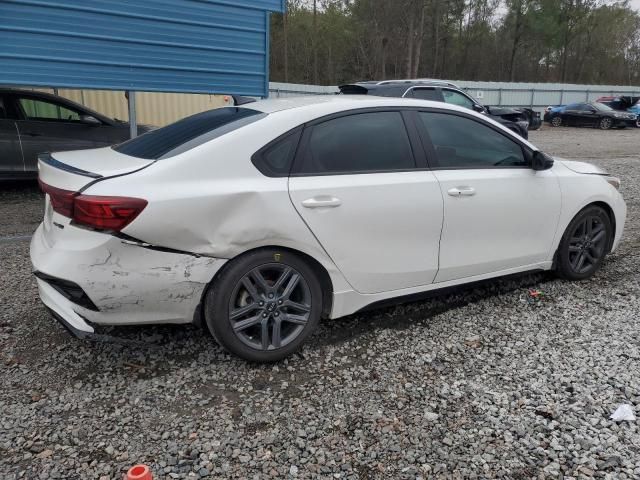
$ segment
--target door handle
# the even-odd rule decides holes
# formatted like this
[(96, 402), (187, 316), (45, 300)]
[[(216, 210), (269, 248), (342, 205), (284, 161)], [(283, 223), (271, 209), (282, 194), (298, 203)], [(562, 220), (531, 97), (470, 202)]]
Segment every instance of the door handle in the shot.
[(474, 188), (466, 186), (462, 186), (460, 187), (455, 187), (448, 190), (448, 195), (456, 197), (465, 196), (471, 196), (475, 195), (476, 192)]
[(25, 134), (32, 137), (42, 136), (42, 134), (41, 133), (31, 132), (25, 132), (27, 133), (23, 133)]
[(324, 195), (307, 199), (302, 202), (302, 206), (306, 208), (334, 208), (340, 206), (342, 202), (339, 198), (331, 196), (324, 196)]

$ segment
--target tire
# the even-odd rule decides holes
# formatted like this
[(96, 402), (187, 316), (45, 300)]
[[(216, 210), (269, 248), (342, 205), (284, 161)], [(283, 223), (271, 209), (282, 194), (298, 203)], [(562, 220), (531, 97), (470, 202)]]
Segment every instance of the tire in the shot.
[(321, 317), (323, 301), (323, 292), (317, 275), (307, 263), (295, 254), (275, 249), (265, 249), (248, 254), (230, 262), (209, 289), (205, 298), (205, 319), (210, 332), (219, 344), (232, 353), (246, 360), (261, 363), (275, 362), (283, 359), (298, 350), (311, 333), (316, 329)]
[(602, 130), (607, 130), (611, 129), (613, 125), (613, 120), (608, 117), (604, 117), (599, 120), (599, 121), (597, 125)]
[(556, 259), (556, 272), (560, 277), (570, 280), (582, 280), (592, 277), (600, 267), (609, 249), (613, 232), (612, 224), (608, 214), (603, 208), (594, 205), (587, 207), (577, 214), (571, 222), (564, 233), (559, 246)]
[(635, 124), (637, 128), (640, 128), (640, 117), (637, 118), (639, 119), (637, 119)]
[(553, 127), (560, 127), (562, 124), (562, 118), (559, 116), (554, 116), (551, 120), (550, 122)]

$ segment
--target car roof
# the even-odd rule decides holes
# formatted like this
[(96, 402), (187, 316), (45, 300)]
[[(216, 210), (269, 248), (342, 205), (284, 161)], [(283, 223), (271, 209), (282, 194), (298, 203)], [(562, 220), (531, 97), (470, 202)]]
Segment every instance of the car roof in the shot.
[(243, 105), (242, 107), (253, 109), (266, 113), (271, 113), (285, 110), (298, 109), (313, 110), (311, 109), (334, 110), (337, 112), (350, 109), (361, 108), (415, 106), (427, 106), (437, 108), (441, 108), (464, 111), (469, 110), (454, 105), (424, 100), (393, 97), (382, 97), (359, 95), (317, 95), (313, 96), (307, 96), (260, 100), (249, 104)]

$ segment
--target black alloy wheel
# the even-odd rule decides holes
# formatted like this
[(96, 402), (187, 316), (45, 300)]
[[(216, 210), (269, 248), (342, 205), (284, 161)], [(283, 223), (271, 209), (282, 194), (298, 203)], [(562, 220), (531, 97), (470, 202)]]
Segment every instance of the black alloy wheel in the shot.
[(613, 120), (609, 117), (604, 117), (599, 120), (598, 127), (602, 130), (607, 130), (612, 128), (613, 124)]
[(612, 232), (611, 220), (606, 212), (601, 207), (593, 206), (585, 209), (577, 215), (567, 228), (559, 247), (556, 268), (559, 274), (565, 278), (573, 280), (585, 279), (593, 275), (600, 267), (608, 251), (611, 240)]
[(297, 350), (319, 322), (322, 302), (322, 289), (315, 273), (306, 263), (294, 254), (265, 250), (250, 254), (231, 262), (207, 294), (206, 303), (206, 320), (212, 334), (223, 347), (241, 357), (251, 361), (268, 362), (280, 360)]
[(311, 294), (309, 286), (300, 273), (291, 267), (280, 264), (266, 264), (255, 268), (241, 278), (235, 287), (229, 301), (229, 320), (236, 336), (249, 347), (264, 351), (284, 347), (297, 338), (308, 322), (311, 310)]

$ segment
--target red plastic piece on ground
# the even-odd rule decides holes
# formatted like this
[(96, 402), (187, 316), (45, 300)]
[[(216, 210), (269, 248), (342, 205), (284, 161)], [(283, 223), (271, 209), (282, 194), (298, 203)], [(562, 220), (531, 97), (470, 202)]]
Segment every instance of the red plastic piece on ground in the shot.
[(150, 470), (148, 466), (144, 465), (134, 465), (127, 473), (126, 480), (152, 480), (152, 475)]

